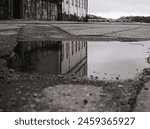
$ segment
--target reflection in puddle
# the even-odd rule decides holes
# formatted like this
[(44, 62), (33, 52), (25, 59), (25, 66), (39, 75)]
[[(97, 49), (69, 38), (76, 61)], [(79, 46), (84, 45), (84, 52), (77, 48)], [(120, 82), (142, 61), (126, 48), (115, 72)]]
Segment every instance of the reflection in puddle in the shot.
[(88, 45), (88, 74), (90, 75), (94, 75), (91, 77), (97, 77), (100, 79), (113, 79), (111, 80), (126, 79), (133, 78), (145, 68), (149, 67), (149, 65), (146, 60), (146, 56), (147, 58), (149, 55), (150, 49), (149, 51), (150, 46), (150, 42), (142, 42), (137, 43), (133, 42), (130, 43), (126, 42), (89, 42)]
[(25, 72), (35, 72), (56, 74), (67, 74), (76, 73), (78, 77), (83, 77), (87, 76), (91, 78), (102, 79), (116, 80), (123, 79), (127, 79), (135, 77), (138, 74), (145, 68), (149, 67), (150, 58), (149, 53), (150, 55), (150, 42), (129, 42), (131, 43), (125, 42), (96, 42), (76, 41), (42, 41), (37, 42), (32, 41), (28, 42), (19, 42), (17, 46), (14, 51), (15, 53), (15, 57), (13, 57), (9, 64), (11, 68), (19, 70)]
[(19, 42), (17, 46), (14, 51), (16, 55), (10, 62), (10, 67), (13, 68), (17, 69), (24, 72), (35, 72), (56, 74), (64, 74), (75, 73), (79, 76), (83, 76), (82, 77), (87, 75), (87, 42), (83, 41), (82, 42), (74, 41), (50, 41), (36, 42), (33, 41), (29, 42)]

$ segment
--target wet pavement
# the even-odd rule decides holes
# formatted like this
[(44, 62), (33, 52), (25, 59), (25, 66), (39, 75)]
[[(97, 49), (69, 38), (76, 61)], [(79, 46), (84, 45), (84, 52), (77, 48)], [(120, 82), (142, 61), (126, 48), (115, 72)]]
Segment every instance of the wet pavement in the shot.
[[(0, 80), (1, 78), (0, 85), (0, 111), (133, 111), (149, 111), (149, 103), (147, 98), (149, 98), (149, 88), (150, 74), (148, 71), (146, 75), (143, 72), (144, 69), (149, 69), (150, 57), (150, 41), (146, 41), (150, 39), (150, 24), (131, 24), (99, 23), (95, 24), (79, 23), (44, 22), (32, 21), (13, 22), (7, 21), (8, 23), (0, 22)], [(92, 42), (96, 40), (99, 42)], [(105, 41), (112, 41), (110, 42), (103, 42)], [(125, 42), (118, 42), (120, 41), (127, 41)], [(137, 99), (137, 105), (136, 102), (136, 97)], [(142, 91), (139, 93), (142, 88)]]
[(75, 40), (82, 41), (80, 40), (93, 41), (137, 41), (150, 40), (150, 36), (149, 38), (150, 32), (150, 28), (149, 24), (141, 24), (129, 23), (131, 24), (125, 23), (97, 23), (67, 22), (58, 22), (38, 21), (27, 21), (12, 20), (8, 21), (0, 21), (0, 39), (1, 52), (0, 50), (1, 55), (10, 54), (13, 50), (16, 45), (16, 41), (33, 41), (58, 40), (56, 41), (63, 40)]

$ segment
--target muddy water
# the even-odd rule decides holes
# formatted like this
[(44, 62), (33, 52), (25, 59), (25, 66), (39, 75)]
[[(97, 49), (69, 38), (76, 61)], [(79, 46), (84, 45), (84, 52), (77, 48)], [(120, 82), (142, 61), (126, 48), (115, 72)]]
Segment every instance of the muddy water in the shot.
[(88, 77), (92, 79), (105, 79), (114, 80), (127, 79), (136, 77), (140, 73), (141, 73), (144, 68), (150, 67), (150, 41), (146, 42), (97, 42), (75, 41), (40, 41), (38, 42), (32, 41), (28, 42), (19, 42), (14, 51), (14, 55), (9, 62), (9, 67), (18, 70), (22, 72), (31, 72), (48, 73), (57, 75), (60, 74), (64, 75), (67, 74), (74, 74), (74, 72), (77, 76), (84, 77)]

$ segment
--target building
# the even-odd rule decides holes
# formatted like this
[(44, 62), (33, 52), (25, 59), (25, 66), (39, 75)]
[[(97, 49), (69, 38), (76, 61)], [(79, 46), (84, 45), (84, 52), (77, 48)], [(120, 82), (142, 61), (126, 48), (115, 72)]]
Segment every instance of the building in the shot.
[(25, 72), (32, 72), (47, 73), (55, 75), (61, 74), (62, 75), (76, 73), (77, 75), (82, 77), (87, 76), (87, 42), (83, 41), (46, 41), (40, 42), (42, 41), (37, 42), (31, 41), (33, 42), (20, 42), (17, 46), (14, 51), (15, 53), (15, 57), (9, 62), (9, 66), (14, 69), (19, 70)]
[(62, 18), (62, 4), (61, 0), (2, 0), (0, 3), (1, 7), (0, 5), (0, 17), (1, 19), (5, 18), (10, 19), (33, 19), (50, 20), (61, 20)]
[(88, 0), (63, 0), (62, 5), (63, 20), (74, 20), (72, 21), (79, 20), (86, 20), (88, 12)]
[(7, 18), (9, 14), (7, 13), (9, 13), (8, 6), (8, 0), (0, 0), (0, 19), (6, 19)]
[(55, 21), (58, 20), (85, 20), (87, 15), (88, 7), (88, 0), (1, 0), (0, 3), (0, 19), (29, 19), (48, 20)]

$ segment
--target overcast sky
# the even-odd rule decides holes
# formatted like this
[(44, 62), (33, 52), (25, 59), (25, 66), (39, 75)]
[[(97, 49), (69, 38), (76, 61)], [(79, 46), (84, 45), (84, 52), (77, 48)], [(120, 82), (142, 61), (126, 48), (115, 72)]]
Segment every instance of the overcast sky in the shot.
[(89, 0), (89, 13), (91, 14), (95, 14), (103, 17), (110, 18), (118, 18), (122, 16), (132, 16), (130, 15), (134, 16), (138, 15), (143, 16), (150, 16), (150, 0)]

